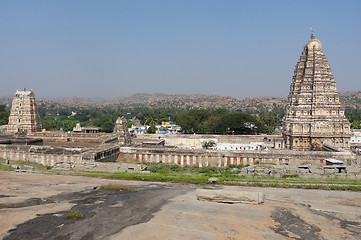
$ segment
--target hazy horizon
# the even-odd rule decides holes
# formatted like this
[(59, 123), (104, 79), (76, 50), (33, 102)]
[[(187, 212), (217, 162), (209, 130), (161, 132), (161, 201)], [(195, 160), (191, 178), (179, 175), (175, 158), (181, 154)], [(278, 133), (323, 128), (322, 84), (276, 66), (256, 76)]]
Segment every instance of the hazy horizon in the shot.
[[(150, 93), (144, 92), (132, 93), (128, 95), (127, 95), (112, 97), (106, 98), (108, 97), (90, 96), (62, 96), (46, 97), (38, 96), (36, 92), (32, 89), (25, 89), (27, 91), (31, 90), (32, 91), (34, 92), (35, 96), (36, 99), (41, 100), (39, 99), (46, 100), (55, 100), (67, 98), (88, 98), (92, 99), (109, 100), (120, 98), (126, 98), (131, 97), (135, 95), (142, 94), (157, 95), (155, 94), (168, 95), (211, 95), (221, 97), (233, 97), (237, 99), (241, 100), (245, 98), (255, 98), (259, 97), (266, 98), (275, 98), (279, 97), (280, 98), (285, 98), (288, 96), (268, 96), (266, 95), (262, 96), (242, 97), (240, 98), (228, 95), (211, 94), (203, 93), (177, 93), (171, 94), (158, 92)], [(13, 98), (15, 93), (17, 90), (22, 91), (24, 90), (24, 89), (16, 89), (13, 94), (11, 94), (0, 96), (0, 98), (6, 98), (8, 97)]]
[(155, 0), (149, 1), (59, 1), (0, 1), (0, 77), (2, 84), (0, 96), (13, 96), (16, 90), (32, 89), (38, 98), (87, 97), (97, 97), (107, 99), (130, 96), (137, 93), (192, 94), (209, 94), (221, 96), (230, 96), (240, 99), (248, 97), (284, 97), (288, 95), (294, 68), (310, 35), (309, 27), (313, 27), (315, 36), (322, 42), (322, 49), (331, 67), (339, 91), (354, 91), (361, 90), (361, 81), (358, 71), (361, 52), (361, 26), (361, 1), (303, 1), (301, 5), (298, 1), (222, 1), (218, 0), (178, 1)]

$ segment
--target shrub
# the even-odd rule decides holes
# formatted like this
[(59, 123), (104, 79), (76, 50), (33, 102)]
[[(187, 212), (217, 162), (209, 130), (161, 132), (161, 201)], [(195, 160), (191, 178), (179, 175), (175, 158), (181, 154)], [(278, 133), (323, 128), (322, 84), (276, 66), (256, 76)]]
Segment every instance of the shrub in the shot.
[(202, 147), (203, 149), (207, 149), (212, 148), (216, 146), (216, 143), (212, 140), (204, 142), (203, 141)]
[(179, 165), (172, 165), (170, 168), (171, 171), (178, 172), (182, 169), (181, 168)]
[(115, 183), (111, 183), (109, 184), (100, 186), (100, 189), (107, 190), (120, 191), (135, 192), (136, 190), (128, 186), (120, 184)]
[(151, 172), (154, 173), (168, 173), (169, 171), (166, 166), (161, 165), (159, 166), (153, 166), (147, 169)]
[(66, 218), (69, 219), (77, 219), (75, 220), (82, 219), (84, 217), (82, 213), (79, 211), (77, 211), (71, 210), (69, 214), (66, 215)]

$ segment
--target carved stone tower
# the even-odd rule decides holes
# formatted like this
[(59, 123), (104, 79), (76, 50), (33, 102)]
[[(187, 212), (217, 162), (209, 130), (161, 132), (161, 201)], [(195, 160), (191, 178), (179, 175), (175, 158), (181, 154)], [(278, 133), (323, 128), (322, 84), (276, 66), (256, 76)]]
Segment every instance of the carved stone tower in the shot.
[(345, 118), (344, 111), (340, 104), (335, 82), (328, 62), (321, 48), (321, 42), (311, 33), (311, 38), (305, 46), (301, 56), (295, 68), (288, 98), (288, 102), (285, 115), (283, 121), (282, 132), (286, 148), (297, 150), (322, 150), (326, 143), (335, 147), (349, 150), (350, 146), (350, 122)]
[(123, 117), (118, 117), (118, 118), (116, 121), (115, 126), (113, 132), (117, 134), (118, 135), (118, 139), (121, 144), (131, 144), (131, 137), (129, 133), (128, 129), (126, 125), (126, 119)]
[(8, 129), (7, 127), (7, 132), (12, 133), (40, 132), (41, 130), (41, 124), (39, 116), (36, 105), (34, 93), (31, 91), (27, 91), (16, 91), (15, 96), (13, 100), (9, 118)]

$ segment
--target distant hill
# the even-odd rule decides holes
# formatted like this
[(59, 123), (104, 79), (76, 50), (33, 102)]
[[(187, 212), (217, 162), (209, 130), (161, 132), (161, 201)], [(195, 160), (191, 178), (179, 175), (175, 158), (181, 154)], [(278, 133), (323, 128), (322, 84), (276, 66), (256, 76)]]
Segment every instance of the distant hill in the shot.
[(0, 97), (0, 104), (4, 105), (8, 105), (10, 106), (14, 97), (15, 96), (7, 96), (3, 97)]
[(174, 94), (174, 95), (158, 93), (153, 94), (139, 93), (131, 96), (113, 99), (105, 102), (104, 104), (109, 105), (117, 104), (126, 107), (135, 107), (164, 108), (186, 109), (197, 108), (223, 108), (235, 110), (255, 110), (261, 106), (271, 108), (275, 105), (285, 106), (286, 101), (284, 98), (276, 97), (266, 97), (246, 98), (242, 100), (228, 96), (221, 96), (205, 94)]
[[(48, 100), (50, 99), (38, 99), (38, 104), (49, 106), (59, 105), (62, 106), (87, 107), (91, 106), (98, 107), (115, 105), (127, 108), (137, 107), (160, 108), (188, 109), (195, 108), (225, 108), (233, 110), (247, 111), (250, 112), (257, 111), (260, 107), (271, 109), (275, 106), (283, 108), (286, 106), (287, 100), (286, 98), (276, 97), (263, 97), (245, 98), (241, 100), (228, 96), (221, 96), (205, 94), (168, 94), (156, 93), (152, 94), (142, 93), (138, 93), (127, 97), (121, 97), (108, 100), (98, 99), (100, 98), (78, 97), (70, 97)], [(352, 92), (339, 92), (340, 100), (343, 106), (351, 108), (361, 108), (361, 91), (354, 91)], [(11, 104), (12, 97), (4, 97), (0, 99), (0, 104)]]
[(173, 95), (158, 93), (152, 94), (142, 93), (138, 93), (129, 97), (119, 98), (110, 100), (105, 103), (108, 104), (118, 104), (122, 105), (126, 107), (136, 107), (141, 106), (153, 108), (175, 108), (179, 109), (202, 108), (230, 108), (230, 109), (239, 107), (241, 105), (241, 101), (233, 97), (226, 96), (221, 96), (201, 94), (192, 94), (188, 95), (184, 94), (177, 94)]
[(339, 94), (341, 103), (342, 103), (344, 107), (353, 108), (353, 109), (360, 108), (361, 108), (361, 91), (349, 91), (347, 92), (340, 92)]

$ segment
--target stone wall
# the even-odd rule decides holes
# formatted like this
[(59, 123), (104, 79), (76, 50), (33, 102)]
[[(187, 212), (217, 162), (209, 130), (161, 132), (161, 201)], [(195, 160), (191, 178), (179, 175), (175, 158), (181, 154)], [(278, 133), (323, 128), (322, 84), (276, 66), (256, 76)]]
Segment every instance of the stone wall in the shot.
[(287, 165), (290, 166), (311, 165), (316, 166), (326, 166), (325, 158), (333, 158), (344, 161), (344, 166), (350, 166), (361, 165), (361, 157), (352, 155), (347, 152), (298, 151), (284, 150), (254, 151), (224, 151), (180, 149), (165, 147), (147, 147), (149, 148), (131, 146), (129, 147), (124, 146), (120, 147), (115, 144), (109, 144), (90, 149), (74, 148), (58, 148), (47, 146), (9, 145), (0, 145), (0, 157), (9, 160), (24, 160), (33, 161), (45, 165), (67, 169), (71, 168), (90, 169), (103, 161), (111, 161), (121, 163), (140, 164), (145, 162), (162, 163), (171, 165), (190, 166), (202, 167), (206, 166), (225, 167), (231, 165), (238, 165), (240, 164), (254, 166), (265, 164), (269, 164), (277, 166)]
[(69, 164), (73, 164), (76, 162), (82, 162), (82, 153), (80, 149), (64, 150), (57, 150), (50, 147), (42, 146), (15, 145), (9, 146), (0, 145), (0, 157), (4, 159), (11, 160), (18, 160), (31, 161), (48, 166), (53, 166), (60, 162), (68, 162)]
[(144, 134), (142, 135), (136, 135), (134, 141), (136, 143), (140, 143), (146, 141), (153, 140), (153, 141), (161, 139), (165, 139), (165, 146), (175, 146), (179, 148), (192, 149), (202, 149), (203, 142), (213, 141), (216, 143), (242, 143), (259, 142), (263, 142), (273, 147), (273, 142), (281, 136), (274, 135), (216, 135), (194, 134), (188, 134), (190, 135), (182, 134), (183, 135), (177, 134)]
[(317, 165), (325, 165), (325, 158), (333, 158), (341, 160), (350, 165), (361, 164), (360, 160), (356, 160), (354, 156), (347, 152), (333, 152), (311, 151), (272, 150), (270, 151), (224, 151), (199, 150), (195, 150), (171, 148), (161, 148), (163, 147), (153, 148), (125, 147), (121, 147), (118, 161), (133, 163), (140, 163), (149, 162), (170, 164), (174, 164), (182, 166), (199, 166), (197, 167), (209, 166), (224, 167), (233, 164), (237, 165), (241, 164), (246, 165), (264, 164), (285, 165), (293, 165), (295, 166), (308, 164)]
[(286, 165), (282, 166), (264, 165), (256, 165), (243, 168), (240, 174), (242, 176), (258, 176), (283, 177), (298, 176), (304, 178), (336, 178), (357, 179), (361, 179), (361, 165), (337, 165), (329, 166), (331, 165), (322, 166), (312, 165), (290, 166)]
[(93, 133), (72, 133), (62, 132), (58, 131), (60, 132), (40, 132), (28, 133), (27, 136), (30, 137), (35, 137), (42, 138), (44, 142), (68, 142), (89, 143), (102, 143), (117, 142), (118, 138), (115, 134)]
[(77, 167), (82, 168), (86, 167), (87, 165), (92, 166), (96, 164), (96, 162), (114, 162), (118, 159), (119, 151), (119, 146), (115, 145), (103, 145), (96, 148), (89, 149), (83, 148), (66, 148), (46, 146), (12, 145), (0, 145), (0, 158), (8, 160), (18, 160), (31, 161), (48, 166), (54, 167), (58, 167), (66, 169)]

